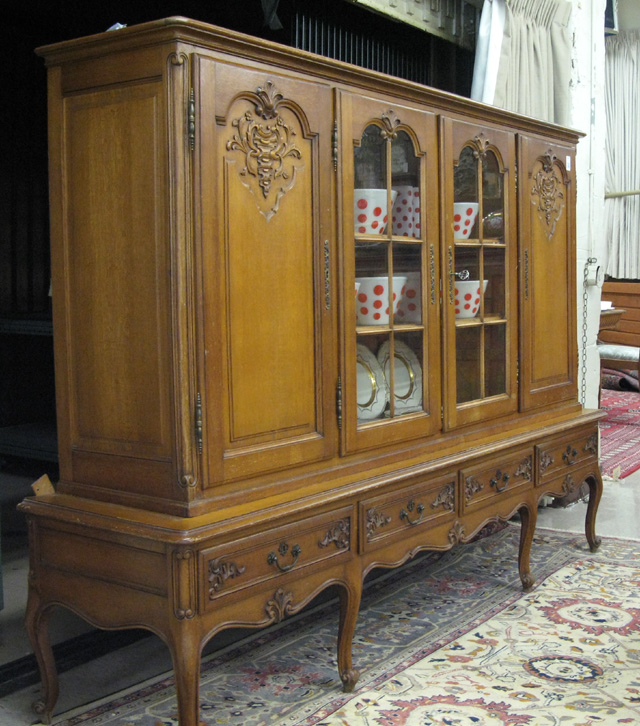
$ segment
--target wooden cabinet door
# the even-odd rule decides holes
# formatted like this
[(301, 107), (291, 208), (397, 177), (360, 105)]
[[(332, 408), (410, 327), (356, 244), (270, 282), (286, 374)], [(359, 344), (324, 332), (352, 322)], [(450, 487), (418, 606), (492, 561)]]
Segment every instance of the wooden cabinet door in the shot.
[(449, 429), (510, 413), (517, 409), (517, 255), (515, 181), (515, 137), (513, 133), (489, 127), (443, 118), (441, 130), (442, 150), (442, 247), (445, 415), (445, 427)]
[(520, 240), (520, 280), (522, 304), (521, 327), (521, 406), (525, 410), (577, 397), (576, 283), (575, 278), (575, 188), (573, 172), (575, 165), (575, 151), (573, 147), (549, 143), (543, 138), (520, 134), (518, 144)]
[(342, 309), (343, 355), (341, 370), (343, 451), (351, 452), (423, 437), (441, 429), (440, 381), (437, 200), (437, 126), (434, 114), (376, 98), (344, 93), (338, 95), (338, 111), (340, 124), (338, 197), (341, 208)]
[(332, 456), (337, 447), (335, 338), (332, 318), (336, 295), (331, 286), (334, 257), (332, 181), (332, 95), (328, 86), (264, 67), (246, 67), (200, 55), (195, 62), (195, 120), (194, 191), (199, 204), (195, 224), (201, 240), (202, 330), (205, 382), (202, 394), (205, 457), (209, 466), (208, 483), (240, 479), (298, 466)]

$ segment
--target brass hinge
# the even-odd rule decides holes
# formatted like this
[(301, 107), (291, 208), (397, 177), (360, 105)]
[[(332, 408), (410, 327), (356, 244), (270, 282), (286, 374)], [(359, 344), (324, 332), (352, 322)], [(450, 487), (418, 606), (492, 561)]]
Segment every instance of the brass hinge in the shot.
[(195, 436), (199, 454), (202, 454), (203, 448), (203, 431), (202, 408), (201, 395), (198, 391), (196, 398), (195, 415)]
[(336, 393), (336, 403), (337, 421), (339, 430), (343, 429), (342, 428), (342, 390), (341, 377), (339, 376), (337, 380)]
[(193, 87), (190, 91), (188, 107), (188, 132), (189, 148), (193, 151), (195, 144), (195, 95)]
[(333, 161), (334, 171), (337, 171), (338, 159), (338, 125), (336, 120), (334, 124), (332, 139), (332, 145)]

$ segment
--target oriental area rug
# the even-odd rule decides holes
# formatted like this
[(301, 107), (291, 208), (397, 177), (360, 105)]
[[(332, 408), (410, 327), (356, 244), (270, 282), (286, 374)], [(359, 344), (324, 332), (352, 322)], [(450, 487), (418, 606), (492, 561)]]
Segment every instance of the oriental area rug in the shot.
[[(640, 541), (606, 538), (596, 554), (591, 554), (583, 536), (538, 529), (530, 557), (537, 581), (530, 593), (522, 593), (516, 563), (520, 532), (518, 524), (511, 524), (493, 534), (445, 553), (429, 553), (370, 582), (365, 589), (354, 645), (354, 659), (362, 674), (354, 694), (342, 694), (335, 663), (337, 607), (328, 603), (211, 656), (203, 664), (201, 687), (201, 726), (436, 726), (447, 724), (494, 726), (624, 724), (640, 724)], [(60, 726), (178, 726), (173, 678), (168, 674), (53, 720)]]
[(636, 391), (620, 390), (611, 390), (602, 388), (600, 408), (608, 412), (606, 419), (600, 422), (601, 439), (600, 444), (600, 463), (603, 476), (607, 476), (616, 479), (624, 478), (640, 468), (640, 393)]

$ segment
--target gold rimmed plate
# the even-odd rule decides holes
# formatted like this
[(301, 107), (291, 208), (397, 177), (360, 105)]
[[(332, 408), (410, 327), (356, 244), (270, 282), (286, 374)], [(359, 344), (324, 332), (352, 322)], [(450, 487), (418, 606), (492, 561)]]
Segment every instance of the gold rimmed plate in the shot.
[(382, 369), (375, 355), (365, 346), (357, 343), (356, 349), (357, 397), (357, 417), (359, 422), (365, 422), (377, 419), (381, 417), (388, 403), (388, 385)]
[[(407, 345), (401, 341), (395, 340), (394, 345), (394, 405), (396, 414), (408, 413), (422, 410), (423, 396), (422, 368), (414, 351)], [(377, 359), (380, 366), (383, 371), (387, 382), (390, 388), (390, 343), (386, 340), (378, 350)]]

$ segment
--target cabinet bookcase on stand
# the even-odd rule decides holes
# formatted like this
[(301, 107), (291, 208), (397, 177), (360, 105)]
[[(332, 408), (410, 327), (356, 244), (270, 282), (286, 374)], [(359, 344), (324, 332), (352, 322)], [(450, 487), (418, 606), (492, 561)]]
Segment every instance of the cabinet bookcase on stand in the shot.
[(574, 158), (579, 134), (403, 81), (186, 19), (172, 18), (40, 49), (48, 65), (54, 325), (60, 473), (56, 488), (42, 486), (19, 506), (28, 515), (31, 556), (27, 626), (43, 679), (42, 717), (51, 718), (59, 688), (46, 625), (53, 606), (65, 606), (100, 628), (148, 628), (167, 642), (174, 664), (181, 726), (198, 725), (200, 652), (211, 635), (230, 626), (264, 627), (301, 610), (322, 590), (335, 584), (340, 594), (338, 668), (344, 690), (353, 690), (359, 675), (350, 653), (364, 576), (375, 567), (396, 567), (423, 549), (443, 550), (470, 540), (485, 524), (519, 515), (523, 526), (517, 564), (524, 589), (535, 581), (528, 565), (538, 502), (545, 495), (562, 496), (587, 482), (591, 491), (585, 527), (589, 547), (596, 549), (595, 518), (602, 487), (598, 464), (598, 411), (583, 410), (577, 399)]

